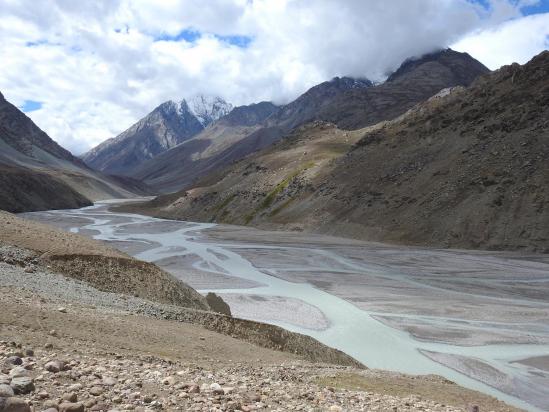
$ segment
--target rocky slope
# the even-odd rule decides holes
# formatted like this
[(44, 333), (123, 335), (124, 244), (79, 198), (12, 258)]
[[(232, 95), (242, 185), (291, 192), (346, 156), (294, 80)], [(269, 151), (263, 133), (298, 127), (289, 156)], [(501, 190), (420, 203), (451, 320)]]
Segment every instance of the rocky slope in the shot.
[[(69, 208), (89, 205), (94, 200), (117, 197), (121, 198), (134, 196), (133, 188), (120, 181), (93, 171), (54, 141), (17, 108), (8, 102), (0, 95), (0, 168), (3, 172), (0, 176), (0, 209), (18, 212), (56, 208)], [(144, 192), (150, 193), (145, 184), (140, 186)]]
[(162, 192), (170, 192), (188, 187), (198, 178), (219, 169), (256, 151), (267, 147), (289, 133), (295, 128), (308, 122), (319, 120), (333, 122), (343, 129), (352, 130), (393, 118), (403, 113), (414, 105), (425, 100), (442, 89), (458, 85), (469, 85), (476, 76), (489, 72), (487, 68), (467, 54), (455, 52), (449, 49), (426, 55), (421, 58), (407, 61), (382, 84), (375, 86), (366, 79), (336, 78), (313, 87), (294, 101), (275, 110), (265, 119), (250, 129), (224, 129), (225, 142), (231, 143), (218, 147), (224, 150), (212, 150), (196, 141), (188, 142), (188, 145), (181, 145), (146, 163), (137, 169), (134, 176), (156, 187)]
[[(232, 223), (315, 231), (373, 240), (434, 246), (549, 251), (549, 239), (546, 232), (549, 222), (546, 187), (549, 171), (544, 160), (549, 154), (546, 142), (549, 131), (549, 52), (544, 52), (523, 66), (513, 65), (481, 77), (469, 88), (455, 88), (444, 91), (396, 119), (350, 133), (326, 123), (311, 124), (298, 130), (278, 144), (238, 163), (216, 175), (211, 175), (191, 190), (159, 198), (148, 204), (134, 209), (143, 212), (191, 220), (212, 220)], [(403, 72), (408, 76), (414, 68), (406, 68)]]
[(36, 172), (26, 168), (0, 164), (0, 209), (16, 213), (35, 210), (78, 208), (92, 205), (91, 201), (60, 180), (56, 179), (45, 173)]
[(152, 264), (136, 260), (123, 253), (95, 241), (79, 235), (64, 232), (45, 225), (18, 218), (11, 214), (0, 211), (0, 224), (4, 228), (0, 237), (1, 243), (29, 250), (27, 258), (21, 259), (10, 255), (9, 250), (3, 253), (4, 258), (26, 268), (31, 272), (43, 267), (65, 276), (85, 282), (102, 291), (130, 294), (134, 296), (162, 303), (207, 310), (209, 306), (204, 297), (186, 285)]
[(133, 176), (132, 171), (143, 162), (191, 138), (199, 133), (206, 127), (228, 113), (232, 106), (219, 97), (198, 96), (191, 99), (178, 102), (168, 101), (162, 104), (121, 134), (102, 143), (82, 156), (84, 162), (95, 169), (111, 174)]

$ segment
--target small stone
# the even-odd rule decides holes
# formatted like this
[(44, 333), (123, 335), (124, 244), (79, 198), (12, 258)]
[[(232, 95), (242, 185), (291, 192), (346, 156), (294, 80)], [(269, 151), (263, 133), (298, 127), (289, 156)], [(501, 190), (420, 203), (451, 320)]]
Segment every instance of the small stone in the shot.
[(5, 361), (6, 364), (11, 365), (21, 365), (23, 362), (20, 356), (9, 356)]
[(8, 397), (6, 398), (0, 397), (0, 411), (5, 412), (31, 412), (31, 408), (30, 408), (29, 404), (22, 399), (14, 397)]
[(83, 387), (83, 385), (79, 383), (75, 383), (77, 384), (70, 385), (68, 388), (69, 391), (72, 392), (76, 392), (80, 391)]
[(57, 360), (47, 362), (44, 368), (48, 371), (50, 372), (57, 373), (63, 370), (64, 370), (65, 366), (64, 362)]
[(49, 393), (45, 391), (41, 391), (36, 394), (39, 399), (45, 399), (49, 398)]
[(34, 267), (30, 266), (26, 266), (24, 269), (24, 272), (27, 273), (33, 273), (35, 271)]
[(195, 384), (193, 385), (191, 385), (188, 391), (188, 393), (200, 393), (200, 389), (199, 385)]
[(104, 377), (102, 381), (102, 384), (105, 386), (115, 386), (117, 382), (114, 378), (110, 377)]
[(102, 387), (98, 386), (93, 386), (93, 387), (89, 389), (89, 393), (94, 396), (98, 396), (102, 394), (103, 394), (104, 390)]
[(75, 403), (68, 402), (64, 402), (59, 405), (59, 412), (84, 412), (84, 406), (81, 402)]
[(71, 393), (66, 393), (62, 395), (63, 400), (67, 401), (72, 403), (77, 402), (77, 394), (74, 392), (69, 392)]
[(58, 312), (63, 313), (67, 313), (67, 309), (64, 307), (60, 307), (56, 310), (58, 310)]
[(16, 377), (12, 379), (10, 385), (16, 394), (26, 394), (34, 391), (35, 387), (33, 381), (30, 377), (22, 376), (24, 377)]
[(51, 343), (46, 343), (44, 346), (45, 349), (51, 349), (53, 348), (53, 344)]
[(52, 400), (45, 400), (42, 406), (47, 409), (53, 409), (57, 410), (58, 408), (58, 404), (56, 401)]
[(26, 348), (25, 351), (25, 355), (28, 357), (34, 357), (34, 350), (30, 348)]
[(221, 386), (217, 383), (213, 383), (210, 385), (210, 389), (212, 390), (216, 390), (221, 389)]
[(167, 377), (162, 380), (162, 384), (164, 385), (168, 385), (170, 386), (174, 384), (175, 383), (175, 379), (172, 377)]
[(52, 336), (57, 336), (57, 331), (54, 329), (53, 329), (49, 331), (49, 335)]
[(9, 397), (14, 396), (14, 391), (11, 386), (10, 386), (6, 384), (0, 384), (0, 397)]

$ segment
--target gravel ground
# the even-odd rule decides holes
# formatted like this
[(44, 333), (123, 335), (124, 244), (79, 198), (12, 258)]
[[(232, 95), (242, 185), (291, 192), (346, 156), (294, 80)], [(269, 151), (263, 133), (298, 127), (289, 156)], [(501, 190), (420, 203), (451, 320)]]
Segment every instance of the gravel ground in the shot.
[[(20, 412), (30, 411), (32, 406), (37, 410), (50, 408), (61, 411), (106, 411), (127, 410), (145, 411), (162, 410), (195, 411), (248, 411), (259, 410), (282, 411), (434, 411), (457, 412), (463, 410), (422, 399), (418, 396), (398, 397), (371, 393), (362, 391), (336, 390), (330, 387), (321, 387), (315, 382), (321, 376), (331, 376), (345, 368), (315, 366), (299, 363), (262, 367), (239, 363), (232, 367), (210, 370), (152, 357), (131, 357), (114, 354), (110, 356), (100, 356), (88, 353), (63, 353), (50, 348), (37, 350), (20, 347), (16, 343), (0, 342), (0, 360), (3, 365), (0, 381), (5, 382), (0, 389), (8, 392), (15, 387), (19, 397), (7, 397), (12, 403), (20, 402)], [(21, 387), (21, 376), (26, 380), (27, 386)]]

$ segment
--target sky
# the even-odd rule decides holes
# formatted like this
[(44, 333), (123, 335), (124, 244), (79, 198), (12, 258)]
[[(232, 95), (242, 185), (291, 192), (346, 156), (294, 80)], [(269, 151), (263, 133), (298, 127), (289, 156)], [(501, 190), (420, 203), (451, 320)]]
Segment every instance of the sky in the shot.
[(380, 82), (405, 59), (446, 47), (467, 52), (492, 69), (514, 62), (524, 63), (549, 46), (549, 0), (166, 0), (0, 0), (0, 90), (8, 100), (20, 108), (56, 141), (77, 155), (124, 130), (166, 100), (180, 100), (200, 93), (220, 96), (236, 106), (266, 100), (281, 104), (290, 101), (314, 85), (337, 76), (365, 77)]

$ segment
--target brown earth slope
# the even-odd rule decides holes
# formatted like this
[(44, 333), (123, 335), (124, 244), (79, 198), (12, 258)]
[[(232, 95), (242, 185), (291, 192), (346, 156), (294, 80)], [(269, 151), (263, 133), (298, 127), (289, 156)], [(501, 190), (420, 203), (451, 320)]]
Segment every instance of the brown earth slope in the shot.
[(97, 241), (78, 235), (64, 232), (48, 226), (18, 218), (12, 214), (0, 211), (0, 226), (2, 230), (0, 237), (2, 243), (30, 250), (38, 254), (40, 263), (68, 277), (86, 282), (103, 291), (129, 294), (161, 303), (206, 310), (210, 309), (205, 298), (193, 289), (152, 264), (134, 259)]
[[(325, 124), (310, 125), (299, 130), (279, 144), (244, 160), (215, 175), (211, 175), (189, 191), (159, 198), (144, 206), (133, 205), (133, 210), (168, 217), (193, 220), (210, 220), (267, 227), (289, 228), (341, 235), (371, 240), (450, 247), (549, 251), (549, 216), (547, 184), (549, 171), (546, 160), (549, 155), (549, 52), (544, 52), (523, 66), (515, 64), (479, 78), (469, 89), (455, 88), (440, 94), (398, 118), (351, 134)], [(351, 149), (345, 146), (357, 142)]]
[(29, 210), (29, 205), (32, 205), (32, 210), (41, 210), (71, 208), (78, 208), (92, 205), (91, 201), (81, 194), (77, 192), (65, 183), (45, 173), (40, 173), (21, 167), (0, 164), (0, 209), (12, 212), (23, 212)]

